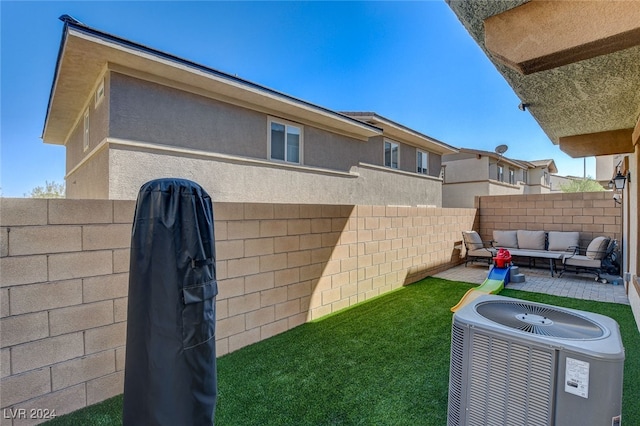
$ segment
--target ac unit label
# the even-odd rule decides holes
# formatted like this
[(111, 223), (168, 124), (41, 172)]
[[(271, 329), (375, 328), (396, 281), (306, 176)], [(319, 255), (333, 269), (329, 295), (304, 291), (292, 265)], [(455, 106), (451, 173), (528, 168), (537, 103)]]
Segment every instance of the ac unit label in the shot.
[(588, 398), (589, 382), (589, 369), (590, 365), (588, 362), (582, 361), (567, 357), (566, 359), (565, 380), (565, 392), (573, 394), (584, 398)]

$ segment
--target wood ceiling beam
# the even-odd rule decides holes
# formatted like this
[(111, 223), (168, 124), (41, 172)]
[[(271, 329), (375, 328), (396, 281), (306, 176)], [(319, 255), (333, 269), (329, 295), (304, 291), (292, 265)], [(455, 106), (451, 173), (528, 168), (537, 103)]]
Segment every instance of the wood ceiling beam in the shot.
[(555, 68), (564, 65), (629, 48), (640, 44), (640, 4), (634, 1), (552, 1), (534, 0), (484, 20), (485, 38), (485, 46), (495, 58), (524, 75)]
[(574, 158), (593, 156), (608, 155), (627, 153), (634, 153), (634, 148), (632, 136), (634, 129), (630, 128), (595, 133), (561, 137), (559, 139), (559, 146), (562, 151)]

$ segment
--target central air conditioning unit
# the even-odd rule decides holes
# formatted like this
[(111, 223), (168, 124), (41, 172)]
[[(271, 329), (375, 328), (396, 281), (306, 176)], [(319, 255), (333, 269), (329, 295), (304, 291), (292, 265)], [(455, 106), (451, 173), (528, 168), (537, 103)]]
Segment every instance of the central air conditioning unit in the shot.
[(457, 311), (453, 316), (448, 409), (448, 426), (541, 426), (545, 425), (568, 426), (619, 426), (621, 422), (624, 352), (618, 325), (614, 320), (603, 315), (493, 295), (485, 295), (476, 299)]

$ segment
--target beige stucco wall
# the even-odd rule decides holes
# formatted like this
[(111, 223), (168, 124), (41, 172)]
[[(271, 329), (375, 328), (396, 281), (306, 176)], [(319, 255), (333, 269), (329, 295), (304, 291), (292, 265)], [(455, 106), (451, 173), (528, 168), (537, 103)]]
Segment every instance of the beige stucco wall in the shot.
[(482, 181), (486, 181), (488, 177), (489, 166), (488, 157), (484, 156), (479, 159), (468, 154), (458, 154), (461, 158), (456, 160), (458, 155), (449, 155), (445, 156), (447, 166), (445, 172), (445, 183), (467, 182)]
[(361, 140), (303, 123), (302, 167), (267, 161), (268, 122), (269, 118), (281, 118), (295, 122), (295, 118), (260, 112), (180, 89), (134, 77), (121, 72), (109, 71), (105, 78), (106, 99), (92, 112), (91, 143), (86, 152), (82, 146), (82, 120), (78, 123), (67, 144), (67, 197), (77, 199), (134, 199), (140, 186), (146, 181), (160, 177), (183, 177), (199, 182), (220, 200), (256, 202), (428, 205), (441, 206), (440, 155), (429, 152), (429, 177), (416, 173), (416, 148), (400, 142), (400, 172), (360, 166), (364, 164), (383, 166), (384, 136)]
[(111, 71), (110, 137), (228, 154), (267, 159), (267, 115), (203, 96)]
[(108, 199), (109, 195), (109, 152), (105, 144), (91, 152), (91, 156), (67, 174), (66, 181), (66, 198), (73, 199)]
[(381, 140), (378, 146), (365, 141), (327, 131), (278, 113), (269, 114), (234, 105), (226, 102), (118, 73), (112, 72), (112, 95), (110, 121), (110, 138), (121, 139), (198, 150), (207, 152), (268, 160), (268, 117), (298, 123), (303, 130), (302, 164), (332, 170), (347, 171), (360, 161), (370, 162), (375, 159), (374, 164), (381, 164), (383, 148)]
[(454, 207), (471, 208), (475, 208), (475, 197), (480, 194), (489, 194), (489, 181), (479, 181), (477, 182), (473, 182), (443, 185), (442, 191), (443, 195), (443, 207), (450, 208)]
[(138, 146), (134, 149), (128, 146), (113, 144), (110, 150), (110, 162), (109, 199), (135, 199), (141, 185), (150, 180), (162, 177), (181, 177), (199, 182), (217, 201), (300, 203), (409, 205), (429, 205), (441, 207), (441, 179), (393, 171), (389, 169), (361, 164), (348, 173), (336, 172), (314, 168), (292, 166), (237, 157), (222, 157), (200, 152), (184, 152), (151, 150), (149, 146), (143, 150)]
[[(121, 393), (123, 389), (126, 332), (130, 234), (135, 201), (86, 200), (0, 199), (0, 326), (2, 330), (0, 370), (1, 409), (47, 408), (61, 415)], [(461, 231), (472, 228), (476, 215), (476, 209), (453, 209), (379, 206), (226, 203), (214, 202), (216, 249), (216, 265), (219, 293), (216, 302), (216, 348), (219, 356), (418, 280), (460, 262)], [(25, 421), (2, 419), (2, 425), (34, 424), (31, 420)]]

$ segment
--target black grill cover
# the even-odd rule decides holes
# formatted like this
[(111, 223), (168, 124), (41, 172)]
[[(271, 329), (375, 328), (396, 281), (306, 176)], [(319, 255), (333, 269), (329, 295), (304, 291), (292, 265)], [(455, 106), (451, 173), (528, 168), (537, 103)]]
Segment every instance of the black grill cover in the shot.
[(123, 413), (123, 425), (213, 425), (217, 393), (215, 342), (215, 298), (217, 294), (213, 208), (209, 195), (196, 183), (180, 179), (160, 179), (146, 183), (139, 191), (133, 224), (131, 247)]

